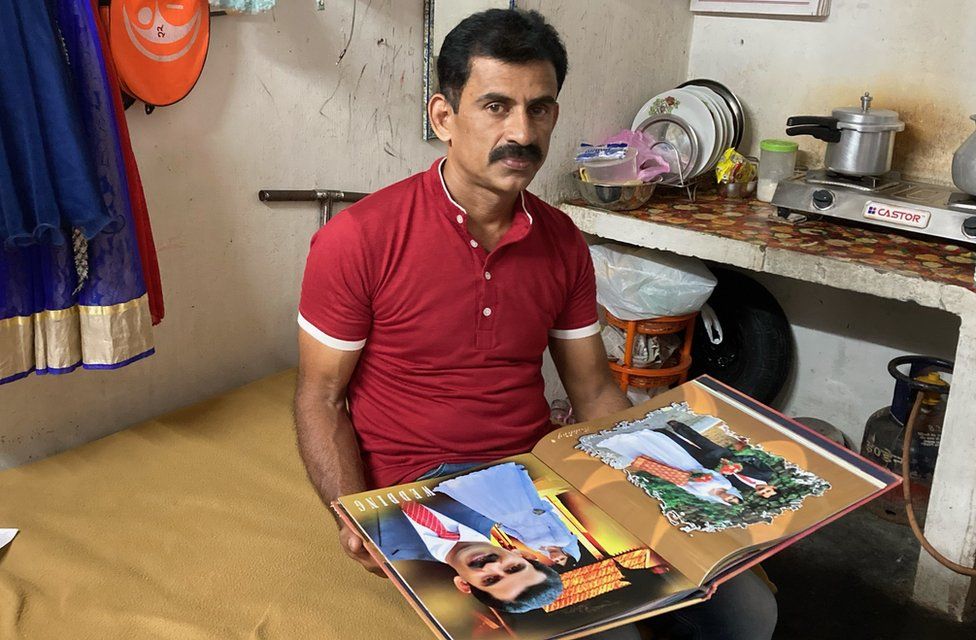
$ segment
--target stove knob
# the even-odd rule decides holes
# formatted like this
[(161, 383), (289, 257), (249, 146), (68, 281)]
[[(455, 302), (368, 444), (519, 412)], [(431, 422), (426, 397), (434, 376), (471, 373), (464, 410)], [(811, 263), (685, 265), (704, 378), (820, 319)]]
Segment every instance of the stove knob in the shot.
[(828, 190), (822, 189), (814, 192), (812, 195), (813, 206), (819, 210), (824, 210), (830, 208), (834, 202), (834, 196), (832, 192)]
[(976, 215), (968, 218), (963, 222), (962, 226), (962, 230), (965, 235), (971, 238), (976, 238)]

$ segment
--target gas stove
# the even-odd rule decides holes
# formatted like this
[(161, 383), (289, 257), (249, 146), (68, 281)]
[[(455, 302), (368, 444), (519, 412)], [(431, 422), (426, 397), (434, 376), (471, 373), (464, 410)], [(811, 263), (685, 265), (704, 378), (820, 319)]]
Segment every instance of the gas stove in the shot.
[(941, 186), (903, 180), (897, 171), (877, 177), (851, 178), (819, 169), (779, 182), (772, 201), (782, 217), (787, 217), (790, 211), (819, 215), (906, 232), (925, 235), (959, 244), (976, 245), (976, 198)]

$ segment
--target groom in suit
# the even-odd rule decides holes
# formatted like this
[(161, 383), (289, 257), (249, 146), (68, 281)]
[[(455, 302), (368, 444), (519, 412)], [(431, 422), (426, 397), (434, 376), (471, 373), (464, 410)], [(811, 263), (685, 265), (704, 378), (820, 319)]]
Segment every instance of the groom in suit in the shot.
[(457, 574), (454, 579), (455, 587), (461, 592), (471, 594), (485, 604), (501, 612), (520, 613), (540, 608), (552, 603), (561, 594), (563, 587), (560, 577), (555, 571), (536, 561), (490, 543), (490, 532), (495, 522), (446, 495), (438, 494), (423, 501), (401, 501), (399, 509), (392, 509), (363, 523), (366, 532), (390, 561), (403, 560), (437, 561), (451, 566)]
[(769, 498), (777, 494), (776, 486), (769, 484), (774, 474), (771, 469), (736, 460), (732, 451), (715, 443), (680, 421), (668, 420), (669, 429), (663, 429), (659, 431), (673, 440), (706, 468), (719, 470), (738, 489), (743, 492), (751, 491), (764, 498)]

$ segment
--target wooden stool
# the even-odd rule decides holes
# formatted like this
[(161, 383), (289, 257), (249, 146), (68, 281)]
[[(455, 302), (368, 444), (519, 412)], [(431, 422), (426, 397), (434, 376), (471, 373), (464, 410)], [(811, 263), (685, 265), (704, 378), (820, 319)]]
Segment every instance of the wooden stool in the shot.
[[(626, 392), (628, 386), (644, 389), (669, 386), (686, 382), (691, 364), (691, 348), (697, 312), (681, 316), (652, 318), (630, 321), (620, 320), (607, 311), (606, 320), (608, 324), (625, 331), (624, 364), (619, 364), (614, 361), (609, 361), (609, 366), (623, 391)], [(663, 363), (661, 368), (639, 368), (633, 366), (633, 347), (635, 338), (640, 334), (657, 336), (680, 333), (684, 332), (682, 345), (680, 349)]]

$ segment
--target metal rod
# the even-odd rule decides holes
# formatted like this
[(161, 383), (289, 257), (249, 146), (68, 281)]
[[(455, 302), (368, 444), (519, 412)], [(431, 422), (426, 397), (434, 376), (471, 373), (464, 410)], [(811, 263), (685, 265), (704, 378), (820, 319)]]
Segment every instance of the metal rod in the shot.
[(359, 201), (369, 195), (368, 193), (336, 190), (329, 190), (313, 189), (311, 190), (260, 190), (257, 195), (262, 202), (317, 202), (319, 206), (319, 226), (321, 227), (331, 219), (333, 204), (337, 202), (351, 203)]
[(264, 202), (295, 201), (316, 201), (330, 198), (334, 201), (341, 202), (355, 202), (366, 197), (368, 193), (337, 190), (330, 190), (312, 189), (310, 190), (259, 190), (258, 195), (259, 199)]

